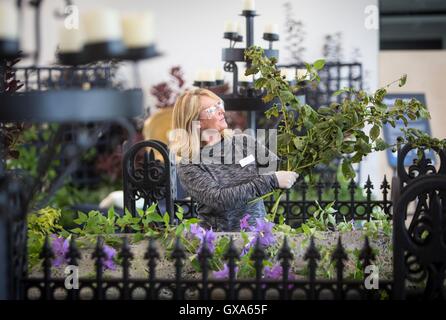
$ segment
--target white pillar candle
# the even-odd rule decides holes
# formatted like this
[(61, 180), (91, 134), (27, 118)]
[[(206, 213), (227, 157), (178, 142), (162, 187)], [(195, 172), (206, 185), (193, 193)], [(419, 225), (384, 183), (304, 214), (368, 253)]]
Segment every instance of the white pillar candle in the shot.
[(254, 11), (255, 9), (255, 0), (243, 0), (243, 10), (250, 11)]
[(213, 82), (216, 80), (215, 75), (215, 71), (211, 69), (201, 69), (196, 73), (195, 80), (195, 81), (202, 82), (206, 81), (207, 82)]
[(224, 74), (222, 70), (220, 69), (216, 69), (215, 76), (215, 80), (224, 80)]
[(153, 30), (154, 28), (153, 20), (153, 16), (151, 12), (145, 11), (147, 12), (135, 13), (131, 13), (125, 14), (122, 18), (122, 23), (123, 41), (125, 45), (129, 48), (147, 47), (154, 42)]
[(17, 9), (15, 5), (15, 1), (9, 0), (0, 0), (0, 40), (18, 40), (18, 14)]
[(215, 75), (215, 70), (209, 69), (203, 71), (203, 80), (201, 81), (214, 82), (216, 80)]
[(279, 29), (278, 24), (268, 24), (265, 26), (264, 33), (277, 34), (279, 33)]
[(84, 43), (84, 38), (81, 29), (68, 29), (62, 26), (59, 32), (59, 53), (73, 53), (82, 51)]
[(195, 75), (194, 80), (195, 81), (199, 82), (203, 81), (204, 76), (203, 71), (204, 70), (198, 70)]
[(226, 21), (225, 24), (224, 32), (237, 32), (235, 23), (232, 21)]
[(83, 17), (84, 28), (85, 32), (85, 39), (87, 43), (97, 43), (111, 41), (120, 40), (122, 36), (122, 30), (119, 15), (119, 13), (115, 10), (104, 8), (99, 9), (87, 12)]
[(310, 76), (308, 73), (307, 69), (298, 69), (297, 72), (297, 77), (299, 81), (309, 80), (309, 76)]

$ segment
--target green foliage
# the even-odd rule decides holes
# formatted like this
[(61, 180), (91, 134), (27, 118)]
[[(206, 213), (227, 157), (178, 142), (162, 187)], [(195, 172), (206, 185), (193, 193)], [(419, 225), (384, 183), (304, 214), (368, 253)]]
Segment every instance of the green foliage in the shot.
[(35, 212), (31, 213), (28, 217), (28, 223), (27, 221), (28, 231), (27, 235), (28, 237), (27, 242), (29, 266), (32, 267), (37, 264), (40, 260), (39, 256), (43, 246), (46, 237), (52, 234), (57, 234), (63, 230), (59, 224), (59, 220), (61, 216), (61, 211), (58, 209), (47, 207)]
[[(360, 162), (366, 156), (374, 151), (380, 151), (392, 146), (386, 144), (379, 136), (381, 128), (387, 123), (395, 127), (396, 120), (402, 120), (407, 127), (408, 119), (429, 118), (430, 116), (425, 106), (415, 99), (405, 101), (398, 99), (390, 109), (383, 102), (387, 90), (393, 83), (398, 82), (401, 87), (406, 81), (406, 75), (371, 94), (350, 88), (345, 88), (333, 93), (344, 97), (340, 103), (332, 103), (317, 110), (306, 104), (302, 105), (293, 92), (301, 89), (307, 84), (297, 80), (297, 85), (291, 85), (281, 77), (280, 72), (276, 67), (276, 60), (265, 57), (263, 49), (254, 46), (245, 50), (245, 56), (252, 63), (247, 73), (252, 74), (259, 74), (255, 84), (256, 89), (266, 89), (266, 94), (263, 99), (266, 103), (275, 99), (280, 101), (264, 114), (268, 117), (280, 117), (280, 122), (278, 126), (278, 153), (281, 158), (288, 159), (281, 169), (294, 171), (303, 175), (308, 175), (318, 164), (328, 164), (336, 158), (342, 159), (342, 173), (348, 179), (355, 178), (355, 173), (352, 164)], [(310, 84), (317, 85), (320, 79), (317, 73), (324, 65), (323, 60), (318, 60), (312, 64), (306, 64)], [(298, 112), (298, 118), (294, 117), (294, 112)], [(402, 138), (399, 143), (409, 140)], [(371, 127), (370, 133), (365, 127)]]
[[(337, 91), (335, 95), (343, 94), (345, 99), (340, 103), (334, 103), (316, 110), (308, 105), (302, 105), (292, 92), (302, 88), (302, 83), (292, 86), (282, 78), (273, 61), (265, 56), (262, 49), (258, 47), (251, 47), (246, 52), (246, 57), (253, 62), (250, 72), (254, 74), (259, 73), (259, 79), (256, 83), (258, 88), (264, 88), (267, 92), (265, 102), (277, 98), (281, 103), (275, 106), (272, 111), (266, 112), (267, 116), (283, 116), (278, 128), (278, 149), (279, 155), (289, 160), (283, 169), (295, 171), (306, 175), (318, 164), (329, 164), (334, 158), (343, 158), (342, 171), (345, 177), (350, 179), (355, 176), (351, 163), (357, 163), (370, 153), (384, 147), (381, 140), (377, 142), (382, 126), (387, 122), (391, 124), (400, 119), (406, 123), (407, 119), (427, 118), (429, 114), (424, 105), (415, 99), (408, 101), (398, 100), (390, 110), (383, 102), (388, 87), (378, 89), (375, 93), (369, 95), (364, 91), (347, 88)], [(319, 60), (312, 64), (307, 64), (307, 70), (310, 75), (310, 81), (318, 81), (317, 71), (324, 67), (323, 60)], [(300, 115), (296, 120), (290, 115), (295, 111)], [(366, 124), (371, 126), (370, 133), (365, 130)], [(404, 85), (406, 76), (398, 80)], [(298, 135), (303, 129), (307, 133), (303, 135)]]
[(317, 209), (312, 216), (308, 218), (306, 222), (301, 225), (296, 231), (301, 232), (308, 236), (314, 235), (316, 231), (325, 231), (334, 230), (336, 227), (336, 220), (335, 213), (338, 211), (333, 208), (334, 201), (326, 205), (323, 209), (318, 202), (319, 201), (315, 201), (316, 205), (317, 205)]

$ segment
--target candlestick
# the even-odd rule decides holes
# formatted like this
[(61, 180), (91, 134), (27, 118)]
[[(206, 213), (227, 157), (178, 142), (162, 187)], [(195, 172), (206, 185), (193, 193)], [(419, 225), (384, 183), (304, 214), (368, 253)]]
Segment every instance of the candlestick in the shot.
[(255, 11), (255, 0), (243, 0), (243, 10), (246, 11)]
[(68, 29), (63, 26), (59, 32), (59, 53), (72, 53), (81, 52), (83, 48), (84, 43), (84, 39), (83, 34), (80, 29)]
[(121, 23), (122, 21), (123, 41), (127, 48), (142, 48), (147, 47), (154, 42), (153, 29), (153, 16), (151, 12), (145, 11), (147, 12), (135, 13), (131, 13), (125, 14), (122, 18)]
[(215, 72), (215, 80), (224, 80), (224, 74), (222, 70), (221, 69), (217, 69)]
[(115, 10), (104, 8), (100, 8), (102, 9), (93, 10), (86, 13), (83, 18), (83, 21), (85, 29), (85, 37), (86, 43), (97, 43), (113, 41), (120, 40), (122, 36), (122, 30), (121, 26), (118, 12)]
[(234, 33), (237, 32), (236, 27), (233, 21), (227, 21), (226, 20), (225, 25), (224, 31), (225, 33), (230, 32)]
[(274, 34), (278, 34), (279, 29), (278, 24), (268, 24), (265, 26), (264, 33)]
[(203, 71), (203, 80), (201, 81), (210, 82), (215, 82), (216, 78), (215, 77), (215, 71), (211, 69), (208, 69)]
[(15, 6), (15, 1), (0, 1), (0, 40), (11, 40), (15, 41), (18, 40), (18, 16), (17, 9)]

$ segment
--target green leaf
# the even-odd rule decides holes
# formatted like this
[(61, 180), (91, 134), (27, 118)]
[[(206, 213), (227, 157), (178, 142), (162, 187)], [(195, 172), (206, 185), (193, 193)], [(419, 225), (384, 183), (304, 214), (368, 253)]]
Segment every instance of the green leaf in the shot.
[(299, 149), (303, 148), (304, 144), (304, 140), (303, 139), (305, 138), (301, 137), (294, 137), (293, 140), (294, 146), (295, 144), (296, 149), (301, 150)]
[(320, 70), (325, 66), (325, 60), (323, 59), (318, 59), (320, 60), (316, 60), (313, 65), (315, 69)]
[(404, 74), (399, 80), (399, 87), (401, 87), (405, 85), (407, 80), (407, 74)]
[(255, 66), (250, 66), (252, 67), (247, 68), (245, 72), (246, 77), (247, 76), (257, 74), (259, 72), (259, 68)]
[(346, 158), (345, 157), (342, 163), (342, 172), (345, 178), (347, 179), (351, 179), (355, 177), (355, 173), (350, 160)]
[(379, 137), (380, 133), (380, 127), (378, 125), (374, 125), (370, 131), (370, 136), (373, 141), (377, 139)]
[(114, 206), (111, 206), (108, 211), (108, 214), (107, 215), (109, 220), (112, 220), (115, 216)]
[(168, 213), (166, 212), (163, 216), (163, 221), (166, 226), (169, 225), (170, 219), (170, 217)]
[(337, 96), (343, 93), (348, 92), (348, 89), (347, 89), (343, 88), (345, 89), (340, 89), (334, 92), (333, 95), (333, 96)]
[(285, 103), (287, 103), (293, 100), (294, 100), (295, 97), (293, 93), (287, 90), (284, 90), (280, 91), (280, 99)]
[(341, 146), (344, 140), (344, 136), (342, 131), (340, 127), (336, 127), (337, 132), (336, 133), (336, 146), (339, 147)]
[(147, 219), (148, 217), (151, 221), (158, 222), (163, 222), (163, 217), (156, 212), (152, 212), (147, 214)]
[(262, 88), (267, 84), (268, 80), (268, 79), (261, 77), (263, 78), (256, 79), (254, 83), (254, 87), (257, 89), (261, 89)]

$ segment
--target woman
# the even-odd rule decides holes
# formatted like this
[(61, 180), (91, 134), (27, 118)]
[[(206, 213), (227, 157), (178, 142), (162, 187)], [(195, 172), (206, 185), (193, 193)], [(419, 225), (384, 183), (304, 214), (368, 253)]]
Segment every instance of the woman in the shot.
[[(178, 176), (183, 186), (187, 191), (198, 203), (197, 211), (203, 225), (219, 231), (236, 231), (240, 229), (240, 221), (246, 214), (250, 215), (249, 223), (253, 224), (256, 218), (264, 217), (266, 213), (263, 201), (249, 202), (277, 188), (291, 188), (298, 176), (295, 172), (287, 171), (274, 171), (277, 167), (265, 174), (260, 174), (256, 151), (265, 154), (267, 150), (263, 145), (256, 143), (253, 137), (245, 134), (232, 134), (228, 133), (223, 102), (218, 96), (206, 89), (196, 89), (187, 91), (178, 98), (174, 107), (170, 149), (176, 155)], [(268, 159), (277, 163), (277, 157), (271, 151)], [(236, 156), (242, 155), (240, 161)]]

